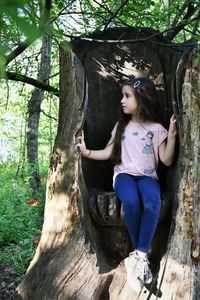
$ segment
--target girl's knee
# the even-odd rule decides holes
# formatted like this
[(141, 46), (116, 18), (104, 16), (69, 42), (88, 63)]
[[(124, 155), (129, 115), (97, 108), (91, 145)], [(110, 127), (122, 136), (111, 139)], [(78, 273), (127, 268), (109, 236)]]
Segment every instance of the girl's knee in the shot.
[(128, 211), (131, 210), (129, 211), (133, 211), (138, 212), (138, 211), (140, 207), (139, 203), (139, 199), (136, 199), (128, 197), (126, 198), (124, 198), (122, 202), (123, 204), (124, 209)]
[(148, 202), (144, 205), (143, 210), (144, 208), (144, 212), (148, 213), (150, 215), (158, 215), (160, 211), (161, 205), (161, 200), (159, 199), (156, 201)]

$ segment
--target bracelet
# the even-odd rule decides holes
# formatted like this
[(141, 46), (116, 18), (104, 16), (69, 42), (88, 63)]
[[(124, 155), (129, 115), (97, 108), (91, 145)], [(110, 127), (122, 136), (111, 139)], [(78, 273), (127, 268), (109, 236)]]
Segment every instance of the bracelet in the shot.
[(89, 150), (89, 152), (87, 156), (84, 157), (88, 158), (90, 156), (91, 152), (91, 150)]

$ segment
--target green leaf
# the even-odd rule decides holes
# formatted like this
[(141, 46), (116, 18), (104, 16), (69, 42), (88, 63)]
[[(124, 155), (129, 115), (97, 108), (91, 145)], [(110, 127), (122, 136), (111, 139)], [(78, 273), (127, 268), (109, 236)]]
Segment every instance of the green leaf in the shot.
[(5, 14), (9, 14), (13, 12), (11, 11), (15, 11), (19, 8), (23, 8), (23, 7), (31, 2), (31, 0), (1, 0), (0, 5), (0, 11), (4, 13)]
[(33, 41), (40, 36), (40, 32), (36, 25), (37, 24), (32, 24), (28, 22), (27, 21), (25, 18), (16, 16), (15, 17), (14, 21), (15, 19), (16, 24), (18, 27), (23, 33), (30, 41)]

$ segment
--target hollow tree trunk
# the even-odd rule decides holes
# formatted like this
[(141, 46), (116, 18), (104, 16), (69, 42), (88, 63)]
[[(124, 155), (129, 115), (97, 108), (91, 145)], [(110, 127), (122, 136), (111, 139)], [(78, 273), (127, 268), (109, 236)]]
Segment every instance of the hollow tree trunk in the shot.
[[(28, 119), (27, 142), (27, 155), (29, 171), (30, 181), (29, 179), (30, 184), (33, 194), (35, 194), (41, 190), (40, 176), (38, 158), (38, 136), (39, 124), (41, 105), (44, 95), (44, 91), (38, 88), (35, 88), (32, 93), (31, 97), (28, 103)], [(38, 74), (38, 79), (43, 82), (47, 82), (49, 78), (50, 70), (50, 64), (51, 42), (51, 35), (47, 33), (43, 36), (41, 50), (41, 57), (40, 66)]]
[[(162, 299), (199, 299), (199, 244), (198, 227), (199, 213), (198, 209), (199, 181), (195, 168), (199, 161), (199, 89), (200, 79), (191, 59), (187, 67), (183, 87), (183, 96), (173, 100), (180, 102), (173, 104), (180, 117), (178, 122), (181, 152), (179, 157), (177, 173), (176, 204), (173, 215), (173, 224), (168, 249), (162, 259), (157, 283), (158, 287), (157, 292), (150, 287), (145, 288), (139, 296), (133, 292), (127, 284), (125, 270), (123, 263), (117, 264), (115, 268), (110, 268), (98, 249), (99, 243), (94, 241), (98, 234), (98, 230), (94, 230), (87, 206), (88, 191), (85, 186), (81, 168), (81, 162), (74, 147), (74, 138), (82, 127), (85, 116), (87, 104), (87, 86), (83, 69), (74, 54), (61, 48), (61, 64), (60, 106), (59, 125), (49, 172), (44, 222), (41, 240), (37, 249), (36, 254), (28, 269), (25, 277), (18, 287), (13, 299), (50, 300), (62, 299), (97, 300), (109, 299), (114, 300), (155, 299), (161, 296), (162, 290)], [(106, 218), (111, 219), (111, 223), (115, 222), (113, 214), (117, 205), (114, 199), (109, 198), (109, 207)], [(177, 70), (177, 83), (180, 87), (181, 82), (178, 80), (179, 70)], [(103, 200), (103, 196), (96, 201)]]

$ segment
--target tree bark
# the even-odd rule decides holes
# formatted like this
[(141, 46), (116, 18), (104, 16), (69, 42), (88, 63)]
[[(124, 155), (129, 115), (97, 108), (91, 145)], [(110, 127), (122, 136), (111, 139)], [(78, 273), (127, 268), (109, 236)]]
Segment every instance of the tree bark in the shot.
[[(40, 117), (41, 105), (44, 95), (44, 91), (38, 88), (35, 88), (32, 93), (31, 97), (28, 104), (28, 120), (27, 143), (27, 154), (30, 180), (29, 180), (33, 195), (34, 195), (41, 190), (41, 186), (39, 169), (38, 158), (38, 139), (39, 121)], [(38, 77), (42, 82), (46, 83), (48, 80), (50, 72), (50, 64), (51, 42), (51, 38), (50, 34), (45, 34), (43, 37), (41, 49), (41, 59), (39, 72)]]
[[(91, 193), (85, 183), (82, 169), (83, 163), (75, 149), (74, 139), (82, 128), (88, 111), (87, 96), (87, 85), (84, 72), (78, 59), (72, 52), (67, 52), (62, 46), (60, 60), (60, 109), (58, 130), (49, 171), (44, 222), (41, 239), (34, 258), (29, 267), (25, 276), (12, 299), (37, 300), (42, 299), (100, 300), (104, 299), (117, 300), (138, 299), (143, 300), (160, 298), (166, 300), (171, 299), (198, 300), (200, 291), (199, 280), (199, 212), (198, 208), (199, 180), (196, 167), (199, 163), (200, 156), (199, 141), (199, 88), (200, 80), (198, 71), (194, 61), (185, 56), (179, 64), (174, 81), (174, 88), (173, 107), (178, 117), (179, 141), (180, 152), (178, 160), (173, 168), (169, 172), (168, 187), (174, 195), (173, 216), (167, 248), (161, 251), (162, 246), (161, 239), (169, 234), (163, 231), (157, 233), (157, 250), (153, 246), (151, 258), (157, 257), (158, 264), (154, 270), (154, 280), (152, 285), (146, 286), (139, 295), (130, 289), (126, 280), (126, 273), (122, 259), (113, 261), (114, 253), (108, 252), (110, 243), (117, 247), (121, 244), (121, 258), (127, 254), (129, 243), (126, 230), (123, 224), (123, 212), (114, 194), (109, 192), (99, 193), (98, 189)], [(162, 215), (164, 227), (168, 226), (168, 213)], [(186, 67), (186, 71), (183, 79), (183, 71)]]
[[(165, 295), (163, 299), (174, 299), (195, 300), (200, 299), (200, 238), (199, 234), (200, 230), (199, 198), (200, 188), (199, 172), (200, 168), (200, 149), (199, 145), (200, 137), (200, 126), (199, 122), (200, 116), (200, 107), (199, 103), (200, 95), (200, 76), (199, 67), (195, 61), (191, 54), (186, 66), (186, 70), (182, 87), (182, 97), (178, 96), (175, 99), (174, 108), (178, 117), (178, 121), (179, 143), (180, 151), (178, 160), (176, 192), (175, 203), (174, 218), (170, 240), (167, 253), (163, 258), (161, 264), (161, 268), (159, 273), (162, 292)], [(176, 90), (181, 87), (180, 76), (182, 65), (186, 63), (185, 61), (180, 62), (176, 75)]]

